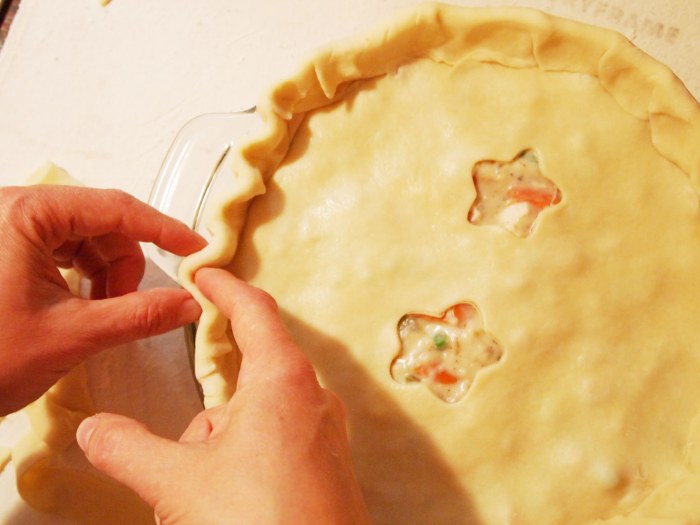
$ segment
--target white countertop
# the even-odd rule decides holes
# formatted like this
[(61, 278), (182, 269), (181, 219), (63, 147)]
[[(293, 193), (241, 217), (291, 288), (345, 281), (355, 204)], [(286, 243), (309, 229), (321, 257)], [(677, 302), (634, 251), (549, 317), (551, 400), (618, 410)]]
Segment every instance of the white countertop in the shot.
[[(28, 175), (45, 162), (53, 161), (88, 186), (120, 188), (146, 201), (162, 160), (176, 133), (190, 118), (203, 113), (243, 110), (251, 106), (270, 83), (301, 62), (309, 51), (388, 17), (399, 7), (419, 3), (411, 0), (302, 0), (295, 2), (264, 0), (115, 0), (104, 8), (98, 0), (23, 0), (9, 36), (0, 54), (0, 185), (22, 184)], [(176, 437), (199, 406), (189, 373), (183, 335), (181, 331), (112, 351), (90, 365), (92, 385), (100, 409), (118, 411), (144, 420), (161, 434)], [(622, 31), (643, 49), (672, 67), (696, 97), (700, 97), (700, 78), (692, 58), (700, 49), (700, 2), (669, 0), (640, 3), (632, 0), (548, 0), (490, 1), (457, 1), (463, 5), (526, 5)], [(0, 476), (0, 516), (6, 524), (56, 524), (68, 522), (39, 514), (26, 507), (15, 494), (13, 468), (8, 468)], [(25, 427), (20, 417), (0, 425), (0, 445), (10, 444)], [(146, 275), (149, 284), (167, 285), (168, 279), (151, 264)]]

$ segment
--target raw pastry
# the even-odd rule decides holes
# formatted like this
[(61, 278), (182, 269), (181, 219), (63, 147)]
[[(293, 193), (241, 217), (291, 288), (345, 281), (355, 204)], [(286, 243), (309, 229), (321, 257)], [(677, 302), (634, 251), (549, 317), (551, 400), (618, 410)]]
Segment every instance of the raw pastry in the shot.
[[(700, 107), (673, 74), (616, 33), (520, 8), (469, 9), (430, 4), (419, 7), (362, 37), (334, 45), (311, 59), (295, 76), (277, 85), (257, 107), (266, 124), (265, 136), (241, 149), (233, 170), (239, 189), (225, 199), (210, 222), (215, 241), (181, 267), (181, 277), (206, 308), (198, 331), (196, 367), (209, 407), (227, 400), (234, 389), (238, 358), (226, 320), (193, 288), (192, 273), (202, 265), (225, 267), (276, 296), (292, 334), (311, 357), (324, 384), (339, 393), (347, 405), (355, 466), (377, 524), (422, 523), (535, 525), (700, 523), (700, 330), (696, 329), (700, 302)], [(390, 367), (401, 354), (401, 319), (414, 314), (434, 320), (427, 344), (433, 357), (447, 345), (435, 322), (460, 303), (473, 305), (480, 315), (480, 326), (500, 348), (474, 375), (464, 396), (435, 395), (438, 368), (424, 373), (414, 367), (415, 382), (399, 381)], [(507, 173), (496, 214), (484, 221), (470, 211), (486, 197), (478, 194), (480, 165), (510, 171), (515, 161), (532, 162), (528, 177)], [(514, 181), (534, 180), (513, 190)]]

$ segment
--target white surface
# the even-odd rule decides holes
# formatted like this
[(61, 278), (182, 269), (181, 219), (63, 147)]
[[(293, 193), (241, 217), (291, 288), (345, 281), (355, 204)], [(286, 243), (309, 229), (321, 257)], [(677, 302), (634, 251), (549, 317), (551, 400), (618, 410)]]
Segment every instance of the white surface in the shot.
[[(0, 185), (21, 184), (28, 174), (49, 159), (89, 186), (121, 188), (146, 201), (165, 153), (178, 130), (191, 118), (202, 113), (235, 111), (250, 108), (269, 83), (302, 60), (308, 51), (343, 36), (350, 35), (390, 15), (397, 7), (418, 3), (410, 0), (300, 0), (296, 3), (273, 0), (115, 0), (105, 8), (96, 0), (24, 0), (0, 57)], [(100, 407), (141, 418), (162, 434), (176, 437), (198, 406), (189, 378), (181, 332), (115, 350), (90, 365)], [(642, 3), (630, 0), (525, 0), (521, 1), (456, 2), (471, 5), (528, 5), (620, 30), (653, 55), (670, 65), (698, 97), (700, 84), (692, 58), (700, 48), (695, 31), (700, 25), (700, 2), (693, 0), (668, 0)], [(64, 521), (36, 514), (17, 500), (11, 467), (0, 478), (0, 516), (6, 524), (58, 524)], [(149, 267), (147, 278), (150, 285), (166, 282), (156, 268)], [(20, 432), (22, 425), (17, 423), (3, 434), (3, 442)]]

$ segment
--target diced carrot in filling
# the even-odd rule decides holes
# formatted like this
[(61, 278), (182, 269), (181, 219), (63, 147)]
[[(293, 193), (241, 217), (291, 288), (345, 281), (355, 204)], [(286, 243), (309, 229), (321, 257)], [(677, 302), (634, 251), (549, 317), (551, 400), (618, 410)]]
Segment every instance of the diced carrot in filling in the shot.
[(526, 237), (531, 233), (540, 214), (545, 208), (558, 204), (561, 200), (561, 192), (554, 182), (545, 177), (540, 170), (540, 163), (536, 152), (530, 149), (520, 153), (511, 162), (489, 161), (478, 161), (473, 168), (472, 175), (476, 192), (476, 198), (468, 214), (468, 221), (476, 225), (495, 225), (503, 228), (520, 237)]
[(507, 190), (506, 195), (508, 199), (517, 201), (526, 202), (536, 207), (541, 209), (559, 202), (560, 200), (560, 196), (558, 191), (553, 191), (550, 189), (538, 189), (530, 187), (513, 187)]
[(464, 303), (453, 306), (451, 309), (459, 323), (462, 325), (466, 325), (477, 313), (477, 312), (473, 305)]
[(440, 399), (449, 403), (456, 402), (464, 396), (476, 375), (481, 369), (497, 362), (504, 352), (494, 338), (484, 331), (478, 309), (472, 303), (458, 303), (436, 317), (424, 314), (410, 314), (403, 316), (399, 323), (398, 330), (401, 343), (401, 351), (392, 363), (391, 374), (398, 383), (422, 383)]
[(448, 384), (453, 384), (458, 382), (459, 378), (447, 371), (441, 370), (434, 375), (433, 380), (437, 383), (445, 385)]

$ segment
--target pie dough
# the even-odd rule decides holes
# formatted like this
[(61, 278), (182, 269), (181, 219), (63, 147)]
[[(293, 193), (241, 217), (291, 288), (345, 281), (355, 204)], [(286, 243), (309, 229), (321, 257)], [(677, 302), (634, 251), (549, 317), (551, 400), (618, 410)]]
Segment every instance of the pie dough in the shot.
[[(200, 266), (222, 266), (274, 295), (293, 336), (311, 358), (323, 383), (345, 400), (356, 470), (377, 524), (420, 523), (546, 525), (550, 524), (700, 524), (700, 291), (700, 108), (675, 75), (614, 32), (518, 8), (472, 9), (432, 4), (419, 6), (363, 36), (334, 45), (310, 59), (296, 75), (278, 84), (257, 107), (266, 124), (264, 136), (242, 148), (232, 169), (239, 189), (225, 198), (209, 220), (214, 239), (208, 248), (184, 261), (181, 279), (205, 308), (197, 335), (196, 369), (209, 407), (226, 401), (234, 390), (239, 357), (226, 319), (194, 288), (192, 276)], [(504, 349), (501, 361), (479, 371), (464, 398), (447, 404), (422, 386), (395, 382), (389, 367), (399, 353), (398, 322), (407, 314), (439, 315), (457, 303), (475, 304), (486, 328)], [(493, 224), (472, 224), (466, 217), (477, 196), (471, 170), (481, 161), (509, 162), (528, 148), (536, 153), (544, 176), (561, 191), (561, 201), (542, 210), (530, 234), (523, 238)]]

